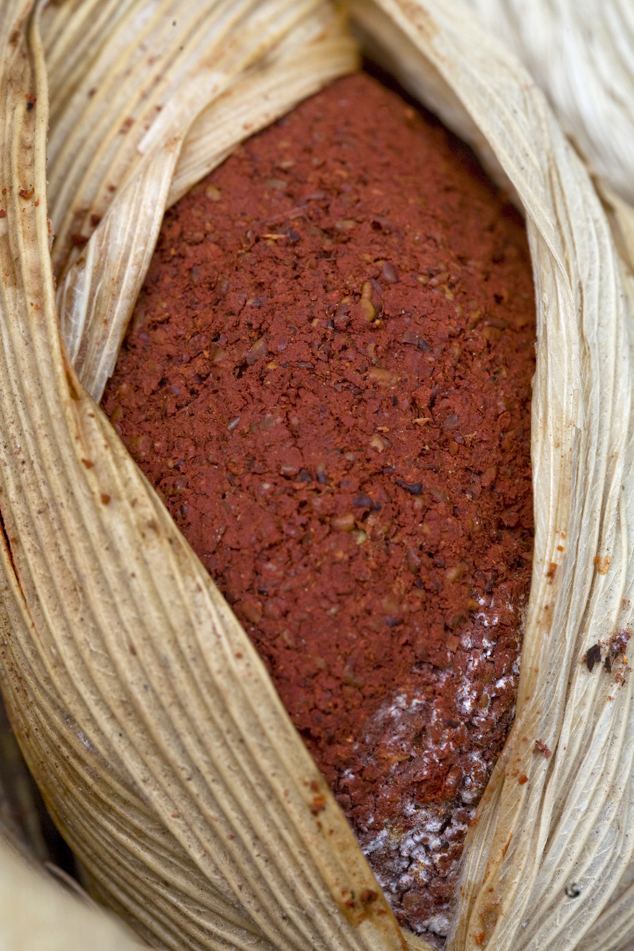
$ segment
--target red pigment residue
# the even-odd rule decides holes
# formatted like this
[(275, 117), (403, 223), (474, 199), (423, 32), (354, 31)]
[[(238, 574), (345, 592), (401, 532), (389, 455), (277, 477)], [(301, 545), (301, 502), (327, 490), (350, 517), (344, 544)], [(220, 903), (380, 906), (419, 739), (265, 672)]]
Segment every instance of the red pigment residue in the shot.
[(117, 429), (252, 637), (295, 724), (338, 798), (401, 923), (438, 941), (445, 934), (463, 837), (513, 717), (521, 620), (531, 575), (532, 521), (529, 457), (531, 377), (534, 369), (534, 303), (529, 257), (522, 222), (457, 141), (365, 75), (340, 81), (249, 142), (167, 214), (150, 270), (104, 404)]

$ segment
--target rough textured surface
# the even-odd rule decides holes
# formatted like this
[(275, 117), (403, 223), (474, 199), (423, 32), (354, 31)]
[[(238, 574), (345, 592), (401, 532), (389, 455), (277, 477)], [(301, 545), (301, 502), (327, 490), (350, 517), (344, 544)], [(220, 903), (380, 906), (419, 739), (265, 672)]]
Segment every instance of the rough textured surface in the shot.
[(522, 612), (529, 586), (532, 524), (529, 446), (534, 309), (530, 264), (522, 223), (455, 139), (365, 75), (342, 80), (248, 143), (166, 215), (157, 250), (114, 376), (104, 398), (106, 409), (129, 447), (251, 635), (293, 720), (337, 795), (402, 924), (438, 939), (444, 935), (465, 831), (512, 720)]

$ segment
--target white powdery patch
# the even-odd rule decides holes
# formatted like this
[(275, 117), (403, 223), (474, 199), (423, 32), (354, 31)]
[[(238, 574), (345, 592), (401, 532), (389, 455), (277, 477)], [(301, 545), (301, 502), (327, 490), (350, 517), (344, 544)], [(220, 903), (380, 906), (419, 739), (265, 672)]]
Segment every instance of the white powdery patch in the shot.
[(389, 700), (382, 704), (372, 718), (373, 722), (382, 724), (387, 720), (393, 720), (393, 729), (398, 732), (400, 726), (402, 726), (406, 718), (410, 716), (421, 708), (425, 706), (427, 702), (424, 698), (416, 696), (409, 697), (403, 693), (397, 693)]
[[(372, 816), (366, 818), (364, 832), (358, 837), (364, 854), (370, 859), (377, 878), (395, 909), (403, 909), (415, 930), (440, 939), (447, 935), (449, 927), (449, 908), (432, 902), (431, 914), (420, 913), (416, 896), (425, 893), (434, 882), (456, 880), (463, 841), (488, 774), (487, 765), (479, 752), (474, 751), (460, 758), (463, 775), (456, 799), (444, 803), (420, 805), (409, 796), (403, 798), (401, 807), (402, 825), (376, 828)], [(372, 719), (371, 729), (380, 731), (384, 744), (403, 755), (407, 753), (422, 775), (428, 766), (445, 763), (452, 750), (451, 730), (446, 731), (442, 697), (431, 701), (421, 696), (408, 696), (400, 691), (383, 704)], [(428, 730), (412, 729), (412, 720), (422, 720), (423, 707)], [(403, 764), (400, 760), (390, 766), (390, 774), (401, 769)], [(472, 689), (465, 677), (461, 687)], [(450, 676), (447, 671), (441, 674), (444, 680)]]
[(387, 828), (384, 828), (368, 838), (368, 842), (364, 845), (363, 851), (366, 856), (371, 854), (376, 851), (383, 848), (387, 843), (389, 834)]
[(468, 762), (469, 766), (465, 773), (463, 778), (459, 795), (462, 802), (468, 805), (478, 801), (484, 790), (484, 777), (488, 777), (489, 766), (484, 759), (482, 753), (476, 750), (472, 750), (468, 755)]
[[(374, 865), (379, 883), (386, 893), (394, 898), (397, 905), (403, 901), (407, 902), (407, 893), (422, 890), (440, 876), (444, 879), (455, 878), (458, 870), (460, 849), (456, 849), (453, 843), (463, 840), (470, 820), (475, 813), (475, 808), (463, 809), (460, 822), (448, 806), (415, 806), (410, 802), (406, 811), (410, 828), (403, 833), (387, 828), (375, 834), (366, 835), (362, 844), (364, 854), (380, 861)], [(444, 938), (449, 930), (448, 910), (439, 912), (437, 908), (433, 915), (415, 920), (417, 929), (427, 931)]]
[(427, 929), (431, 932), (441, 937), (446, 937), (449, 931), (450, 921), (446, 915), (442, 914), (438, 914), (427, 920)]
[[(516, 677), (509, 674), (507, 674), (495, 681), (494, 686), (495, 691), (503, 691), (511, 683), (516, 681)], [(516, 671), (516, 665), (513, 665), (513, 674), (517, 674), (519, 672), (518, 668)]]
[[(481, 713), (477, 708), (478, 694), (474, 683), (479, 679), (478, 668), (493, 655), (496, 644), (495, 628), (501, 622), (493, 596), (489, 599), (479, 598), (480, 607), (489, 609), (481, 611), (475, 616), (484, 629), (481, 637), (482, 647), (473, 649), (471, 637), (468, 644), (469, 654), (466, 672), (461, 678), (456, 690), (456, 702), (458, 710), (469, 718), (475, 726), (486, 721), (489, 715), (486, 707)], [(519, 671), (518, 662), (513, 662), (510, 671), (491, 684), (487, 691), (490, 695), (502, 692), (511, 684), (516, 682)], [(516, 612), (515, 606), (508, 602), (503, 607), (512, 613)]]
[[(499, 614), (494, 609), (494, 598), (492, 597), (488, 601), (484, 598), (479, 598), (478, 601), (481, 607), (485, 607), (489, 610), (481, 610), (475, 617), (476, 621), (480, 621), (484, 628), (488, 629), (496, 627), (499, 623)], [(496, 643), (495, 639), (486, 632), (482, 635), (482, 643), (485, 650), (485, 656), (489, 657)]]
[[(428, 743), (424, 750), (413, 746), (413, 735), (419, 731), (412, 729), (412, 724), (420, 720), (423, 709), (429, 709), (430, 704), (427, 698), (415, 694), (411, 696), (399, 692), (383, 703), (366, 725), (366, 733), (381, 735), (391, 748), (397, 749), (408, 756), (420, 755), (430, 750), (433, 744)], [(436, 704), (440, 701), (434, 701), (432, 707), (431, 722), (436, 723), (438, 719)], [(450, 673), (443, 671), (438, 679), (441, 686), (445, 683)], [(398, 767), (398, 761), (390, 768), (394, 769)], [(358, 750), (361, 744), (356, 743), (354, 749)]]
[[(441, 740), (435, 743), (427, 736), (421, 745), (420, 725), (424, 722), (442, 727), (444, 719), (439, 708), (443, 698), (436, 697), (431, 701), (426, 697), (399, 692), (383, 703), (366, 725), (365, 734), (380, 737), (381, 743), (399, 754), (398, 758), (390, 767), (390, 772), (399, 770), (399, 764), (405, 759), (415, 757), (424, 757), (430, 761), (438, 761), (438, 754), (446, 753), (451, 746), (441, 731)], [(438, 678), (439, 686), (443, 686), (450, 675), (448, 671), (443, 671)], [(360, 744), (355, 744), (355, 749), (359, 748)]]
[[(359, 841), (394, 909), (407, 918), (408, 926), (425, 936), (436, 947), (449, 932), (450, 903), (438, 900), (439, 882), (445, 891), (456, 883), (464, 838), (486, 784), (492, 766), (487, 737), (494, 723), (491, 707), (502, 694), (509, 703), (509, 688), (517, 683), (518, 663), (504, 665), (498, 677), (491, 678), (496, 645), (509, 610), (517, 616), (517, 609), (490, 598), (480, 598), (476, 624), (460, 636), (463, 655), (460, 674), (455, 670), (434, 671), (435, 689), (408, 694), (401, 690), (385, 701), (366, 725), (366, 738), (384, 763), (387, 795), (390, 789), (390, 776), (410, 790), (400, 798), (400, 819), (380, 828), (373, 815), (364, 817), (364, 830), (358, 833)], [(423, 788), (427, 777), (443, 776), (455, 753), (462, 775), (449, 801), (420, 804), (413, 789), (419, 782)], [(448, 717), (446, 687), (453, 692), (457, 717)], [(470, 747), (467, 731), (476, 742), (482, 749)]]
[(475, 708), (478, 697), (474, 683), (464, 676), (456, 692), (455, 696), (456, 706), (460, 712), (468, 716), (472, 714)]

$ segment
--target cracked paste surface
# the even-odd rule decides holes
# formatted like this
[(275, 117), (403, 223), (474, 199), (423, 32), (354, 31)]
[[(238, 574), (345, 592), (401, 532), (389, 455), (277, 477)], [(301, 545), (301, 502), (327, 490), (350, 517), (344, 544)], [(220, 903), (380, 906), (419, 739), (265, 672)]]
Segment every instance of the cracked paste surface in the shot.
[(295, 724), (338, 798), (401, 924), (440, 943), (445, 935), (463, 838), (513, 718), (523, 608), (527, 598), (531, 563), (530, 403), (535, 317), (530, 261), (522, 221), (486, 179), (469, 152), (440, 126), (364, 74), (341, 80), (247, 143), (167, 214), (150, 270), (104, 403), (113, 423), (252, 637)]

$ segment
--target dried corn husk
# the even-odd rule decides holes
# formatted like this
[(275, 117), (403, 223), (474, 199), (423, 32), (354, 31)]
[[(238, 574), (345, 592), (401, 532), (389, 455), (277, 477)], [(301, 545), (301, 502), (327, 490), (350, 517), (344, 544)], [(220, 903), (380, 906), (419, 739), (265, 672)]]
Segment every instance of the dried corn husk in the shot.
[(9, 847), (0, 834), (0, 930), (2, 951), (40, 951), (64, 951), (89, 947), (94, 951), (138, 951), (145, 946), (139, 942), (118, 923), (104, 913), (78, 901), (42, 873), (32, 868), (20, 854)]
[(36, 799), (37, 789), (22, 756), (16, 739), (12, 731), (0, 696), (0, 834), (17, 849), (27, 853), (34, 859), (44, 862), (50, 859), (41, 826), (41, 819)]
[[(7, 187), (7, 217), (0, 222), (0, 395), (2, 551), (2, 673), (8, 706), (26, 754), (57, 820), (91, 876), (95, 891), (157, 947), (390, 949), (425, 943), (400, 932), (379, 891), (346, 823), (294, 731), (248, 639), (94, 402), (110, 371), (166, 205), (252, 131), (334, 76), (354, 68), (355, 54), (337, 12), (326, 2), (75, 0), (41, 11), (26, 0), (10, 0), (0, 14), (2, 37), (0, 188)], [(538, 366), (532, 407), (536, 530), (535, 556), (516, 722), (469, 839), (450, 949), (512, 951), (626, 948), (633, 935), (631, 684), (622, 661), (590, 671), (582, 661), (588, 648), (630, 624), (634, 561), (632, 402), (632, 220), (628, 206), (612, 194), (609, 214), (624, 256), (619, 258), (608, 220), (588, 175), (533, 82), (515, 58), (456, 0), (352, 0), (354, 22), (368, 49), (475, 147), (524, 207), (534, 263), (539, 323)], [(51, 121), (47, 194), (44, 168), (49, 88)], [(50, 255), (46, 202), (57, 233)], [(538, 739), (554, 752), (548, 760), (534, 749)]]
[(634, 203), (634, 151), (631, 144), (634, 137), (634, 7), (626, 0), (611, 0), (607, 3), (572, 0), (531, 0), (530, 4), (518, 0), (465, 0), (525, 64), (536, 81), (545, 91), (565, 129), (594, 172), (609, 183), (624, 200)]

